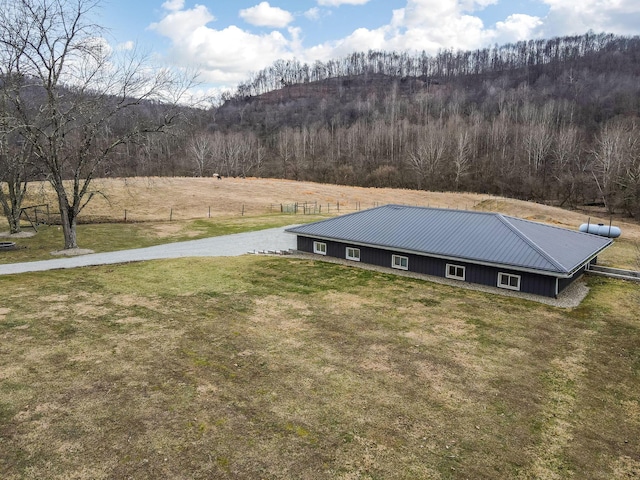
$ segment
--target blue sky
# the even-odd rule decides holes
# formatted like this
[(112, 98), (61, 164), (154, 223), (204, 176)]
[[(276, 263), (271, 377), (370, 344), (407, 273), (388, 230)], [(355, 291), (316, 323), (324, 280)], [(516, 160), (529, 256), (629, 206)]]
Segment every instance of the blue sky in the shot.
[(164, 63), (177, 68), (197, 68), (201, 73), (202, 88), (213, 92), (231, 88), (247, 78), (251, 73), (266, 67), (278, 59), (296, 58), (306, 63), (340, 57), (354, 51), (365, 51), (370, 49), (427, 51), (432, 54), (443, 48), (470, 49), (534, 38), (548, 38), (560, 35), (581, 34), (589, 31), (633, 35), (640, 34), (640, 0), (268, 0), (105, 0), (97, 22), (110, 29), (109, 43), (123, 50), (136, 44), (142, 51), (153, 53)]

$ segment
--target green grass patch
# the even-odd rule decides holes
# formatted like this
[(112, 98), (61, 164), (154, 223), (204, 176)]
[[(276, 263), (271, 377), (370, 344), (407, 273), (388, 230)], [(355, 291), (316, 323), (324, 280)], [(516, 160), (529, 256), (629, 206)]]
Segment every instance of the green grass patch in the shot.
[(0, 441), (0, 478), (44, 478), (373, 478), (396, 479), (433, 478), (630, 478), (637, 464), (640, 333), (637, 284), (590, 278), (591, 293), (577, 310), (558, 309), (540, 304), (334, 264), (291, 258), (245, 256), (234, 258), (204, 258), (157, 261), (0, 277)]
[(623, 238), (615, 239), (613, 245), (606, 249), (598, 258), (600, 265), (617, 268), (636, 270), (640, 270), (640, 243), (635, 241)]

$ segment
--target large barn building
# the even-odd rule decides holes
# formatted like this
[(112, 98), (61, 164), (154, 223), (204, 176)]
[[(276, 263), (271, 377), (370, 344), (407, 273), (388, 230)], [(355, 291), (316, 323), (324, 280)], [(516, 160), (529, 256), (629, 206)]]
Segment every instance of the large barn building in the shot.
[(379, 207), (287, 229), (291, 233), (297, 235), (297, 248), (301, 251), (419, 273), (550, 297), (555, 297), (583, 273), (589, 264), (596, 261), (596, 256), (612, 243), (611, 239), (494, 213), (391, 205)]

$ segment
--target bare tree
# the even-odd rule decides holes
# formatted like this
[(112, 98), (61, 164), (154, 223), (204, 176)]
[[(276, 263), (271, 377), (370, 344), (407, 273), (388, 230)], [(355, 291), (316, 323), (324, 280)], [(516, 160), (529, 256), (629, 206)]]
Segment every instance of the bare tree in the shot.
[(554, 177), (558, 194), (559, 205), (564, 206), (568, 201), (570, 205), (575, 206), (576, 195), (580, 182), (585, 176), (585, 171), (588, 163), (580, 160), (580, 139), (578, 127), (572, 125), (561, 127), (558, 132), (556, 138), (555, 146), (553, 150), (554, 168)]
[(30, 146), (21, 135), (17, 125), (12, 99), (16, 97), (25, 84), (23, 77), (15, 69), (15, 64), (10, 56), (3, 55), (3, 59), (8, 61), (0, 62), (0, 203), (9, 225), (10, 233), (19, 233), (22, 202), (26, 194), (28, 182), (27, 165), (31, 155), (31, 150)]
[(594, 162), (592, 170), (593, 177), (605, 206), (610, 213), (613, 213), (615, 206), (614, 200), (616, 183), (623, 160), (624, 129), (622, 125), (615, 123), (608, 123), (602, 128), (597, 137), (595, 143), (595, 147), (593, 151)]
[(192, 84), (190, 80), (163, 69), (152, 68), (147, 58), (134, 51), (120, 57), (101, 36), (102, 29), (91, 20), (101, 0), (0, 0), (0, 61), (8, 64), (25, 82), (25, 86), (10, 100), (20, 132), (31, 146), (56, 193), (61, 216), (65, 249), (77, 248), (76, 227), (79, 214), (96, 193), (91, 188), (92, 181), (119, 147), (138, 135), (147, 132), (161, 132), (178, 119), (178, 103)]
[(446, 134), (439, 122), (432, 122), (425, 125), (421, 132), (415, 148), (409, 152), (408, 159), (409, 166), (416, 174), (418, 178), (418, 189), (426, 189), (435, 187), (437, 177), (440, 175), (440, 166), (445, 154), (446, 146)]
[(0, 125), (0, 203), (9, 225), (9, 232), (13, 234), (21, 232), (20, 219), (23, 200), (27, 192), (29, 162), (31, 155), (31, 147), (22, 138), (7, 130), (5, 125)]
[(468, 132), (465, 130), (457, 133), (455, 140), (453, 161), (455, 177), (454, 180), (456, 190), (459, 190), (461, 181), (469, 172), (471, 160), (470, 153), (470, 140)]
[(239, 174), (243, 177), (245, 177), (251, 173), (260, 169), (264, 160), (265, 152), (265, 148), (260, 143), (260, 141), (252, 131), (247, 134), (243, 135), (239, 153)]
[(207, 132), (201, 132), (193, 136), (189, 141), (187, 147), (191, 157), (192, 158), (196, 168), (196, 176), (203, 177), (212, 163), (212, 140), (211, 135)]

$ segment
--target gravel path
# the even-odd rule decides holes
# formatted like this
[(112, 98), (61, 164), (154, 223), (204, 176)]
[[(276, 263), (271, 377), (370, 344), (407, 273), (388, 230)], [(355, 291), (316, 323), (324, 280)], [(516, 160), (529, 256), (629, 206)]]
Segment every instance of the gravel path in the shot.
[(289, 233), (284, 232), (285, 226), (271, 229), (182, 242), (173, 243), (137, 249), (83, 255), (49, 260), (0, 265), (0, 275), (99, 265), (123, 263), (157, 259), (189, 257), (237, 256), (250, 252), (264, 250), (287, 250), (296, 248), (296, 237)]

